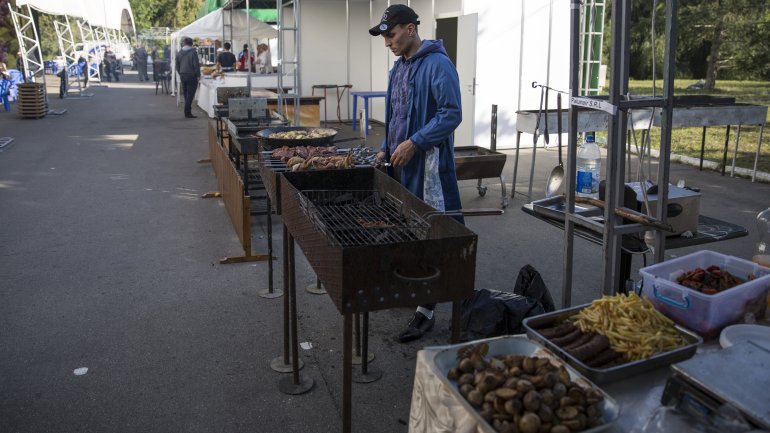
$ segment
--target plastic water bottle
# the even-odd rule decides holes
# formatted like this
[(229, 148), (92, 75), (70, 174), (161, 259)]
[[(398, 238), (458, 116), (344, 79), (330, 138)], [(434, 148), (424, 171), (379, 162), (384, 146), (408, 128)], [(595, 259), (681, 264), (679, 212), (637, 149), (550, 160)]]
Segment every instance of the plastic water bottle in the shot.
[(576, 195), (583, 197), (587, 197), (598, 198), (600, 175), (601, 154), (598, 146), (595, 142), (593, 135), (587, 134), (584, 141), (578, 148), (576, 169), (577, 173), (576, 178)]

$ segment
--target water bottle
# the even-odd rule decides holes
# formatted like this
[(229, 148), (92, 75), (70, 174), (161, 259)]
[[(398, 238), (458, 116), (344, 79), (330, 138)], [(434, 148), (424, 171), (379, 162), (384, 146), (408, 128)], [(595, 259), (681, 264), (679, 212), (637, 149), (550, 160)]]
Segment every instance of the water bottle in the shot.
[(587, 134), (584, 141), (578, 148), (576, 169), (577, 173), (576, 178), (576, 194), (581, 197), (585, 197), (598, 198), (600, 177), (601, 152), (592, 134)]

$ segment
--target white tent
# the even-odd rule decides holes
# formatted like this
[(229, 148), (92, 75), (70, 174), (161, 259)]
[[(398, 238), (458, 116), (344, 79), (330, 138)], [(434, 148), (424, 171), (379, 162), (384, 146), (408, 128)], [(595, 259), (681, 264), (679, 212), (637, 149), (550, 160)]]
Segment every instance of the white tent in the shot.
[[(217, 39), (222, 40), (223, 36), (232, 39), (233, 47), (239, 46), (234, 43), (238, 41), (245, 43), (250, 36), (251, 40), (277, 38), (277, 30), (261, 21), (246, 13), (245, 9), (238, 9), (225, 11), (221, 8), (212, 12), (181, 29), (171, 35), (171, 60), (172, 76), (176, 77), (175, 64), (176, 51), (180, 47), (179, 42), (183, 37)], [(224, 34), (224, 13), (232, 13), (232, 36), (228, 33)], [(173, 78), (173, 91), (176, 92), (176, 79)]]
[[(231, 13), (220, 8), (210, 13), (172, 34), (172, 40), (175, 38), (179, 39), (183, 37), (200, 38), (211, 38), (222, 39), (224, 26), (224, 13)], [(237, 9), (232, 11), (232, 40), (246, 40), (249, 29), (247, 27), (247, 15), (245, 9)], [(249, 15), (249, 22), (251, 27), (250, 32), (252, 39), (268, 39), (277, 37), (277, 31), (269, 25), (254, 18)], [(229, 33), (225, 37), (230, 38)]]
[(56, 15), (65, 15), (83, 19), (89, 22), (92, 26), (127, 31), (127, 29), (122, 29), (122, 25), (124, 21), (124, 13), (130, 19), (131, 31), (135, 31), (132, 11), (128, 0), (16, 0), (17, 7), (28, 5), (33, 8), (47, 14)]

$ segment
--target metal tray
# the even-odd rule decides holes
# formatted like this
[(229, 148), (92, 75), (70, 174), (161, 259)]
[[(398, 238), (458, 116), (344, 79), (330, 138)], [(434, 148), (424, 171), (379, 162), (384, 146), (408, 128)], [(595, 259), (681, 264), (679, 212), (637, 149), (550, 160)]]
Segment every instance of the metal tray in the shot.
[[(552, 197), (533, 201), (532, 203), (533, 211), (545, 217), (561, 221), (564, 221), (566, 208), (565, 197), (562, 195)], [(575, 213), (588, 218), (592, 218), (599, 222), (603, 222), (603, 210), (599, 208), (591, 206), (587, 207), (575, 204)]]
[(674, 326), (689, 344), (671, 351), (658, 354), (644, 360), (634, 361), (612, 367), (600, 369), (588, 366), (541, 335), (535, 328), (547, 327), (556, 322), (562, 321), (574, 315), (580, 310), (591, 304), (583, 305), (524, 319), (524, 325), (527, 335), (532, 339), (539, 342), (565, 360), (578, 371), (590, 380), (601, 384), (624, 379), (651, 370), (691, 358), (696, 353), (697, 346), (704, 341), (700, 336), (678, 325)]
[[(490, 346), (487, 356), (504, 355), (510, 354), (551, 358), (557, 362), (562, 363), (553, 353), (536, 342), (529, 340), (524, 336), (503, 336), (455, 345), (425, 348), (426, 351), (433, 351), (429, 356), (428, 361), (432, 370), (473, 418), (478, 426), (478, 431), (486, 433), (495, 433), (494, 428), (480, 416), (478, 412), (460, 393), (456, 383), (450, 381), (447, 377), (448, 370), (457, 365), (457, 350), (462, 347), (475, 345), (485, 342)], [(612, 397), (569, 365), (564, 364), (573, 381), (582, 386), (588, 386), (596, 388), (602, 393), (604, 399), (600, 406), (602, 413), (603, 425), (582, 431), (584, 433), (593, 433), (608, 430), (619, 416), (620, 406)]]

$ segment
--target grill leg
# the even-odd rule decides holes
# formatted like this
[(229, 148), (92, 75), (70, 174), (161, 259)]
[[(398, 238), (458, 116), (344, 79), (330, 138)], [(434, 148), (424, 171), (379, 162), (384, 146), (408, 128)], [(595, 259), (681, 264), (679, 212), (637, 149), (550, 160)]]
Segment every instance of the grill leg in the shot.
[[(283, 302), (283, 355), (275, 358), (271, 360), (270, 365), (273, 370), (282, 373), (288, 373), (293, 371), (289, 351), (289, 334), (290, 330), (289, 321), (290, 301), (288, 296), (285, 296)], [(284, 292), (289, 293), (289, 261), (288, 256), (289, 252), (288, 243), (289, 238), (288, 231), (285, 225), (283, 227), (283, 288)], [(304, 364), (301, 358), (298, 362), (299, 368), (303, 368)]]
[(317, 279), (315, 283), (306, 286), (306, 290), (308, 293), (321, 295), (327, 293), (325, 289), (324, 289), (320, 280), (321, 279), (317, 277)]
[(519, 158), (520, 150), (520, 144), (521, 132), (517, 132), (516, 141), (516, 147), (514, 163), (514, 169), (512, 177), (511, 199), (515, 199), (516, 187), (517, 175)]
[(451, 332), (451, 344), (459, 343), (460, 337), (460, 325), (461, 305), (462, 307), (461, 301), (452, 301), (452, 316), (451, 323), (452, 321)]
[(292, 376), (281, 379), (278, 387), (280, 391), (286, 394), (293, 395), (303, 394), (311, 390), (314, 384), (313, 379), (305, 375), (301, 375), (299, 371), (298, 346), (296, 291), (294, 241), (290, 234), (288, 237), (289, 279), (289, 291), (287, 296), (290, 300), (291, 332), (292, 372)]
[(264, 289), (259, 292), (259, 296), (261, 297), (270, 299), (279, 297), (283, 295), (283, 290), (279, 289), (274, 289), (273, 259), (273, 244), (272, 235), (273, 231), (272, 226), (272, 209), (270, 197), (266, 196), (266, 208), (267, 216), (266, 220), (267, 228), (268, 277), (268, 285), (267, 289)]
[(363, 312), (363, 334), (359, 333), (359, 314), (356, 314), (356, 350), (359, 350), (359, 337), (361, 340), (361, 356), (360, 354), (361, 365), (360, 370), (355, 370), (353, 373), (353, 382), (360, 383), (370, 383), (382, 378), (382, 371), (369, 365), (368, 346), (369, 312)]
[(345, 312), (343, 322), (343, 433), (351, 433), (352, 429), (351, 421), (352, 413), (352, 399), (351, 401), (352, 384), (352, 320), (350, 312)]

